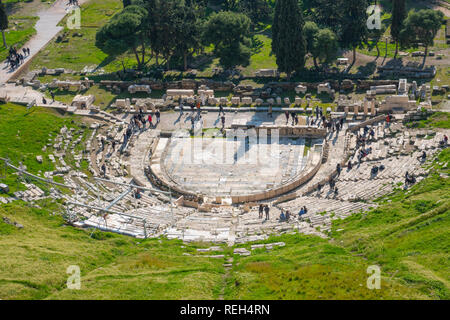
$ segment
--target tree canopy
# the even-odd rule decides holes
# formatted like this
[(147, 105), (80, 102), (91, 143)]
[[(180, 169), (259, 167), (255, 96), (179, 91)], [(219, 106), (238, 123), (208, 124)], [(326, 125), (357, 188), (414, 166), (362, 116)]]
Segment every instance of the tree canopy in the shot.
[(278, 0), (276, 3), (274, 20), (272, 28), (273, 39), (272, 40), (272, 50), (276, 56), (276, 60), (279, 70), (287, 73), (289, 79), (292, 72), (302, 70), (305, 64), (306, 42), (303, 30), (304, 25), (303, 16), (297, 0)]
[(203, 38), (206, 44), (214, 44), (214, 53), (219, 57), (221, 65), (228, 69), (230, 69), (238, 65), (248, 65), (251, 53), (248, 47), (250, 32), (250, 20), (246, 15), (229, 11), (220, 11), (222, 12), (212, 14), (210, 18), (206, 23), (203, 32)]
[(434, 39), (444, 21), (444, 16), (442, 12), (430, 9), (423, 9), (418, 11), (412, 10), (404, 22), (404, 27), (400, 33), (400, 43), (402, 47), (413, 47), (415, 48), (421, 45), (425, 47), (425, 53), (423, 61), (424, 66), (428, 52), (428, 47), (434, 45)]
[[(148, 12), (140, 6), (130, 5), (112, 17), (96, 34), (96, 46), (98, 47), (106, 53), (115, 56), (120, 55), (130, 50), (134, 52), (139, 68), (145, 63), (145, 49), (146, 39), (144, 33), (144, 23)], [(141, 56), (138, 52), (139, 47), (141, 48)]]

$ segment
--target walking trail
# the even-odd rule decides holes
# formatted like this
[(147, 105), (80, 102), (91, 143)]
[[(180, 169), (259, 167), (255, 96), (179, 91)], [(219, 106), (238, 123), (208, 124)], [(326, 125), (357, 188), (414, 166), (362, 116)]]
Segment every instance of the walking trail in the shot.
[[(13, 76), (21, 72), (27, 62), (35, 57), (43, 47), (55, 36), (56, 36), (63, 27), (57, 25), (64, 17), (67, 13), (66, 10), (68, 7), (68, 0), (57, 0), (47, 9), (40, 11), (37, 15), (39, 18), (35, 26), (36, 34), (23, 46), (30, 49), (30, 56), (26, 57), (24, 64), (14, 71), (11, 71), (4, 62), (1, 64), (0, 71), (0, 84), (4, 84)], [(88, 0), (79, 1), (80, 5)]]

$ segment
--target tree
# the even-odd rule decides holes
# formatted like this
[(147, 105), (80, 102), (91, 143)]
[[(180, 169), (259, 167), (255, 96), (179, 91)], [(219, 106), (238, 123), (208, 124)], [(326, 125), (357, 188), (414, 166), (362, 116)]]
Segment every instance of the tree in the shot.
[(197, 5), (194, 3), (182, 3), (175, 8), (173, 26), (175, 29), (173, 33), (174, 36), (173, 41), (175, 54), (182, 58), (184, 70), (188, 69), (187, 68), (188, 56), (192, 55), (194, 51), (200, 47), (201, 41), (200, 37), (201, 35), (201, 31), (199, 19), (199, 11)]
[(341, 0), (332, 1), (328, 0), (304, 0), (303, 3), (304, 8), (310, 11), (316, 23), (321, 26), (325, 26), (329, 28), (338, 34), (341, 23), (340, 19), (342, 10), (340, 3)]
[(267, 21), (270, 17), (272, 13), (272, 7), (268, 4), (267, 0), (240, 0), (237, 6), (238, 11), (245, 14), (250, 18), (254, 24), (256, 24), (261, 21)]
[(399, 40), (400, 32), (403, 28), (404, 19), (405, 19), (407, 14), (406, 11), (406, 3), (405, 5), (406, 0), (393, 0), (392, 16), (391, 31), (391, 35), (394, 40), (396, 44), (396, 48), (395, 52), (394, 59), (397, 57), (398, 51)]
[(313, 46), (312, 51), (314, 57), (319, 59), (321, 63), (326, 65), (330, 63), (336, 59), (339, 47), (338, 42), (337, 36), (331, 29), (326, 28), (318, 31), (317, 35), (315, 37)]
[(3, 41), (3, 43), (6, 49), (8, 47), (7, 44), (5, 34), (5, 30), (8, 29), (8, 17), (5, 8), (4, 4), (0, 1), (0, 29), (2, 33)]
[(375, 28), (371, 30), (368, 31), (368, 39), (371, 39), (372, 41), (372, 45), (367, 44), (370, 50), (374, 49), (373, 48), (374, 45), (377, 51), (377, 59), (380, 55), (380, 51), (379, 46), (378, 44), (384, 34), (386, 30), (386, 26), (383, 24), (382, 24), (380, 29)]
[(319, 28), (316, 23), (312, 22), (313, 21), (309, 21), (305, 23), (303, 31), (304, 31), (305, 38), (306, 44), (306, 51), (307, 53), (311, 53), (313, 56), (314, 64), (316, 68), (318, 68), (317, 61), (317, 55), (314, 54), (314, 48), (317, 35), (320, 29)]
[(292, 72), (301, 70), (305, 66), (306, 43), (303, 31), (304, 22), (302, 14), (297, 0), (277, 0), (275, 10), (274, 20), (272, 28), (273, 37), (272, 38), (272, 50), (276, 57), (276, 60), (279, 70), (287, 73), (288, 78), (289, 80)]
[(138, 67), (139, 69), (149, 61), (145, 61), (145, 50), (146, 40), (144, 30), (144, 23), (147, 16), (147, 12), (144, 8), (134, 5), (130, 5), (112, 17), (96, 34), (96, 46), (106, 53), (115, 56), (121, 55), (131, 50), (135, 55)]
[(348, 70), (352, 68), (356, 61), (356, 48), (366, 42), (368, 33), (367, 22), (368, 17), (366, 11), (368, 6), (366, 0), (355, 0), (351, 1), (345, 0), (339, 0), (340, 8), (340, 21), (339, 32), (340, 44), (342, 48), (349, 48), (353, 50), (353, 59), (352, 63), (349, 67)]
[(425, 49), (424, 57), (422, 67), (425, 65), (427, 54), (428, 56), (428, 47), (434, 45), (434, 39), (444, 21), (444, 16), (441, 11), (429, 9), (423, 9), (418, 11), (412, 10), (404, 22), (404, 27), (400, 33), (400, 45), (403, 47), (411, 47), (416, 48), (421, 44)]
[(212, 14), (211, 16), (204, 26), (203, 34), (203, 38), (206, 44), (214, 44), (214, 54), (219, 57), (221, 65), (226, 69), (231, 69), (238, 65), (248, 65), (251, 54), (250, 49), (248, 48), (250, 32), (250, 27), (251, 21), (246, 15), (227, 11), (220, 11), (222, 12)]

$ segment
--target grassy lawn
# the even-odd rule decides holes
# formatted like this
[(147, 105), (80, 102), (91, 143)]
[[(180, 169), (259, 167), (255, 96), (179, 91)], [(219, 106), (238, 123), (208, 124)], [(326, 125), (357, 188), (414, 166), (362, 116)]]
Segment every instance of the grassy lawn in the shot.
[(9, 29), (5, 33), (6, 41), (8, 45), (8, 50), (3, 46), (3, 42), (1, 42), (0, 53), (0, 61), (4, 61), (8, 55), (8, 51), (10, 46), (16, 46), (19, 50), (36, 32), (34, 26), (39, 18), (35, 17), (29, 17), (13, 16), (9, 16)]
[[(82, 6), (81, 15), (81, 30), (63, 30), (68, 33), (67, 42), (56, 42), (56, 39), (52, 40), (47, 47), (44, 48), (32, 62), (31, 69), (39, 69), (43, 67), (52, 68), (60, 67), (80, 71), (86, 66), (97, 66), (108, 72), (116, 71), (122, 69), (121, 61), (108, 58), (110, 57), (95, 46), (95, 36), (98, 28), (105, 24), (112, 16), (122, 8), (122, 1), (116, 0), (92, 0)], [(134, 62), (130, 55), (123, 58), (126, 65)], [(81, 34), (83, 37), (72, 37), (76, 33)], [(65, 26), (64, 19), (60, 24)]]
[(410, 127), (419, 128), (439, 128), (450, 129), (450, 114), (447, 112), (436, 112), (426, 120), (417, 121), (411, 122), (407, 125)]
[[(79, 128), (80, 123), (78, 118), (72, 116), (68, 117), (63, 117), (54, 111), (49, 109), (35, 108), (28, 110), (22, 106), (11, 104), (4, 104), (0, 106), (0, 157), (9, 158), (14, 165), (18, 165), (20, 161), (27, 166), (27, 171), (31, 172), (35, 174), (54, 170), (54, 164), (49, 160), (48, 155), (54, 152), (52, 145), (54, 139), (58, 134), (61, 127), (65, 126), (68, 128)], [(8, 171), (5, 182), (10, 186), (10, 195), (16, 191), (23, 189), (18, 178), (12, 171)], [(36, 159), (36, 155), (43, 155), (43, 160), (42, 164), (38, 163)], [(50, 142), (52, 142), (44, 152), (42, 148)]]
[[(21, 203), (0, 206), (0, 215), (5, 216), (24, 225), (24, 229), (19, 230), (0, 221), (0, 298), (5, 299), (195, 299), (213, 299), (218, 297), (217, 289), (222, 280), (223, 260), (203, 257), (193, 257), (182, 254), (188, 252), (195, 253), (195, 246), (191, 245), (183, 249), (179, 241), (138, 240), (133, 238), (107, 233), (94, 233), (90, 238), (90, 232), (66, 226), (62, 218), (53, 214), (59, 210), (55, 203), (40, 203), (44, 209), (30, 208)], [(66, 286), (68, 275), (65, 270), (71, 265), (78, 265), (81, 271), (81, 290), (68, 290)]]

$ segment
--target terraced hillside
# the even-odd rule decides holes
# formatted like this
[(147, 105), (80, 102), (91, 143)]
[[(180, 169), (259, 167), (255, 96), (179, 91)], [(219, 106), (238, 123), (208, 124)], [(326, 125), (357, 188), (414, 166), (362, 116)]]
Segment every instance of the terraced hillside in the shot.
[[(450, 153), (447, 147), (426, 164), (429, 175), (412, 187), (405, 190), (399, 185), (388, 195), (377, 200), (364, 212), (352, 214), (344, 219), (332, 220), (326, 238), (298, 233), (294, 231), (281, 235), (274, 235), (265, 240), (234, 245), (188, 242), (163, 238), (140, 239), (89, 229), (77, 229), (64, 221), (61, 201), (51, 197), (52, 193), (44, 183), (38, 185), (45, 194), (40, 200), (26, 202), (14, 199), (14, 193), (25, 189), (26, 178), (18, 176), (11, 171), (0, 172), (11, 189), (9, 193), (0, 196), (9, 203), (0, 205), (0, 299), (412, 299), (450, 299), (449, 273), (450, 206), (448, 181)], [(50, 152), (53, 145), (43, 148), (65, 126), (80, 134), (81, 148), (90, 134), (89, 126), (83, 125), (85, 119), (62, 116), (55, 112), (38, 108), (27, 110), (20, 106), (8, 104), (0, 106), (0, 136), (1, 156), (8, 156), (22, 162), (33, 174), (54, 169), (55, 164), (49, 161), (39, 165), (35, 157)], [(367, 266), (379, 265), (382, 277), (380, 290), (369, 290), (366, 285)], [(77, 264), (81, 270), (81, 290), (67, 290), (67, 267)], [(357, 182), (347, 182), (344, 175), (341, 183), (350, 186)], [(76, 160), (67, 162), (67, 166), (74, 167)], [(62, 188), (58, 192), (64, 194), (71, 192)], [(321, 212), (315, 212), (314, 217), (321, 217)], [(317, 197), (317, 204), (324, 200)], [(347, 216), (343, 211), (338, 216)]]

